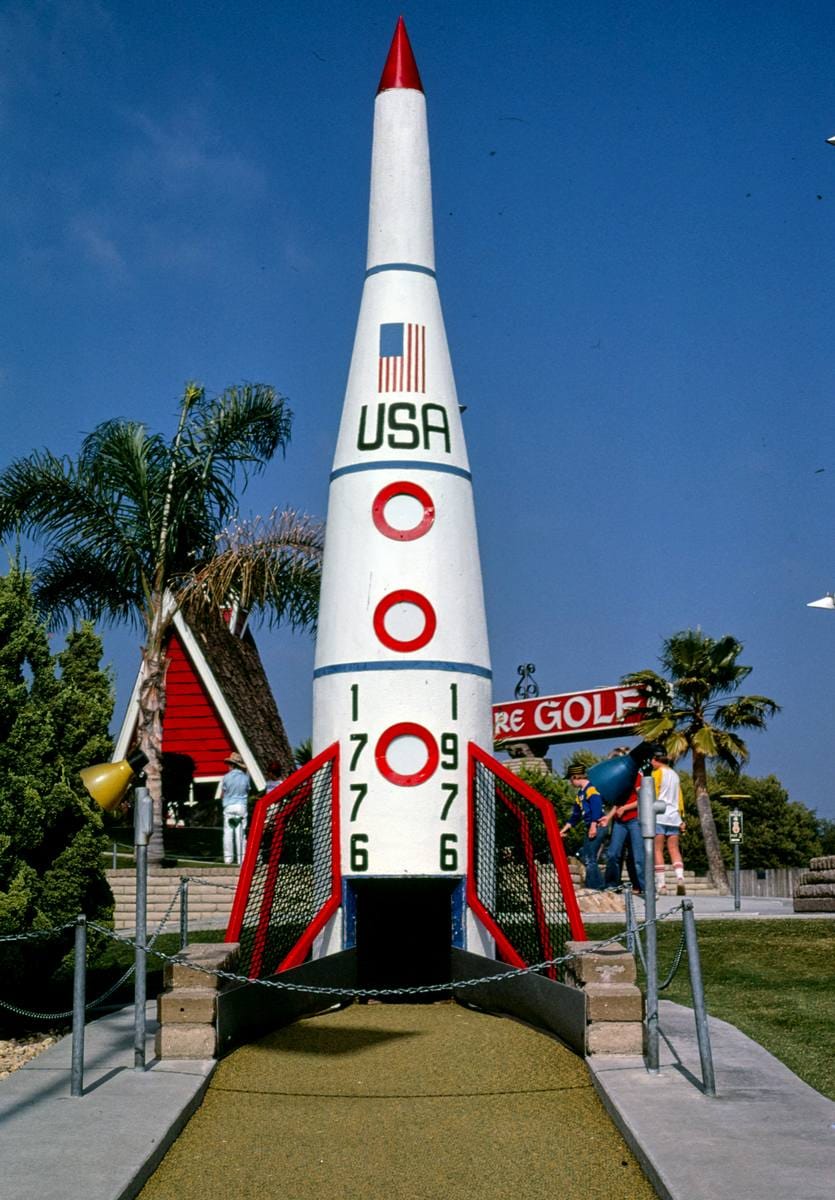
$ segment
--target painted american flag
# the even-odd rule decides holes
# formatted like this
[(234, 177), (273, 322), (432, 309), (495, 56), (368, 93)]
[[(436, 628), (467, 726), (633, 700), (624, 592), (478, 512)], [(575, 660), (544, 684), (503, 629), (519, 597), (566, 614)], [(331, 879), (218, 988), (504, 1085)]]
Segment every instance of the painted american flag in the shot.
[(378, 368), (378, 392), (425, 392), (426, 354), (426, 326), (409, 323), (385, 323), (380, 325), (380, 338)]

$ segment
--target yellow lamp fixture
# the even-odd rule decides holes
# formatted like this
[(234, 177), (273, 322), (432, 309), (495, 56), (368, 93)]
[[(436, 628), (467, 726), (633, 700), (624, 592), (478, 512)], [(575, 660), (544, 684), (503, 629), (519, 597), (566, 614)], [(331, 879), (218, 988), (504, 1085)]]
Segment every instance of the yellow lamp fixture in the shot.
[(142, 770), (148, 760), (146, 755), (141, 751), (137, 750), (126, 759), (113, 763), (102, 763), (83, 768), (80, 772), (81, 779), (88, 793), (103, 810), (110, 812), (117, 808), (127, 794), (135, 778)]

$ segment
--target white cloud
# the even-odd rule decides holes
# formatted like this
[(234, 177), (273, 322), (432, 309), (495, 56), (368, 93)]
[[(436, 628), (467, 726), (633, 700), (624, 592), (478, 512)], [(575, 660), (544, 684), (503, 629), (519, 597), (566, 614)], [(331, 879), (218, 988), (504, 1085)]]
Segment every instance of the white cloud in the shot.
[(105, 232), (96, 218), (89, 215), (78, 215), (71, 221), (71, 234), (82, 247), (90, 260), (114, 274), (121, 276), (126, 272), (126, 262), (114, 239)]
[(263, 194), (266, 180), (260, 167), (234, 148), (227, 146), (217, 135), (205, 111), (195, 103), (163, 120), (155, 119), (144, 112), (126, 113), (127, 120), (141, 134), (141, 140), (130, 153), (125, 164), (125, 170), (131, 184), (151, 184), (167, 194), (178, 193), (195, 187), (208, 196), (254, 197)]

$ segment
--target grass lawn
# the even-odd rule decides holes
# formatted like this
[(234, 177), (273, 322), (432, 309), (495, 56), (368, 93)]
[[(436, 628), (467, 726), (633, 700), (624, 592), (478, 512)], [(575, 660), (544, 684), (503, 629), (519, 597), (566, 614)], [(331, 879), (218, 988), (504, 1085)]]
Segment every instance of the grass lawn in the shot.
[[(728, 1021), (755, 1040), (821, 1093), (835, 1100), (835, 920), (713, 920), (696, 922), (707, 1008), (710, 1015)], [(671, 966), (681, 934), (680, 923), (664, 922), (658, 926), (658, 975), (662, 982)], [(660, 993), (660, 998), (692, 1006), (686, 955), (670, 987)], [(622, 926), (591, 924), (586, 926), (589, 939), (594, 940), (622, 932)], [(644, 983), (639, 966), (639, 982)]]

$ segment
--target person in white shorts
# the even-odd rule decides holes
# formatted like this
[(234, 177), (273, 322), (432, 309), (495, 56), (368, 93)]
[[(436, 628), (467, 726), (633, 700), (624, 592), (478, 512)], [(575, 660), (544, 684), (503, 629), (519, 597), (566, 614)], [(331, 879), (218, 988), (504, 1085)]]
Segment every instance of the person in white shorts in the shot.
[(657, 798), (664, 803), (664, 810), (657, 815), (654, 843), (654, 854), (656, 894), (667, 895), (664, 853), (665, 843), (677, 882), (676, 891), (678, 895), (685, 895), (684, 870), (680, 847), (679, 836), (685, 829), (683, 796), (679, 776), (670, 766), (668, 755), (660, 748), (653, 753), (651, 763)]

